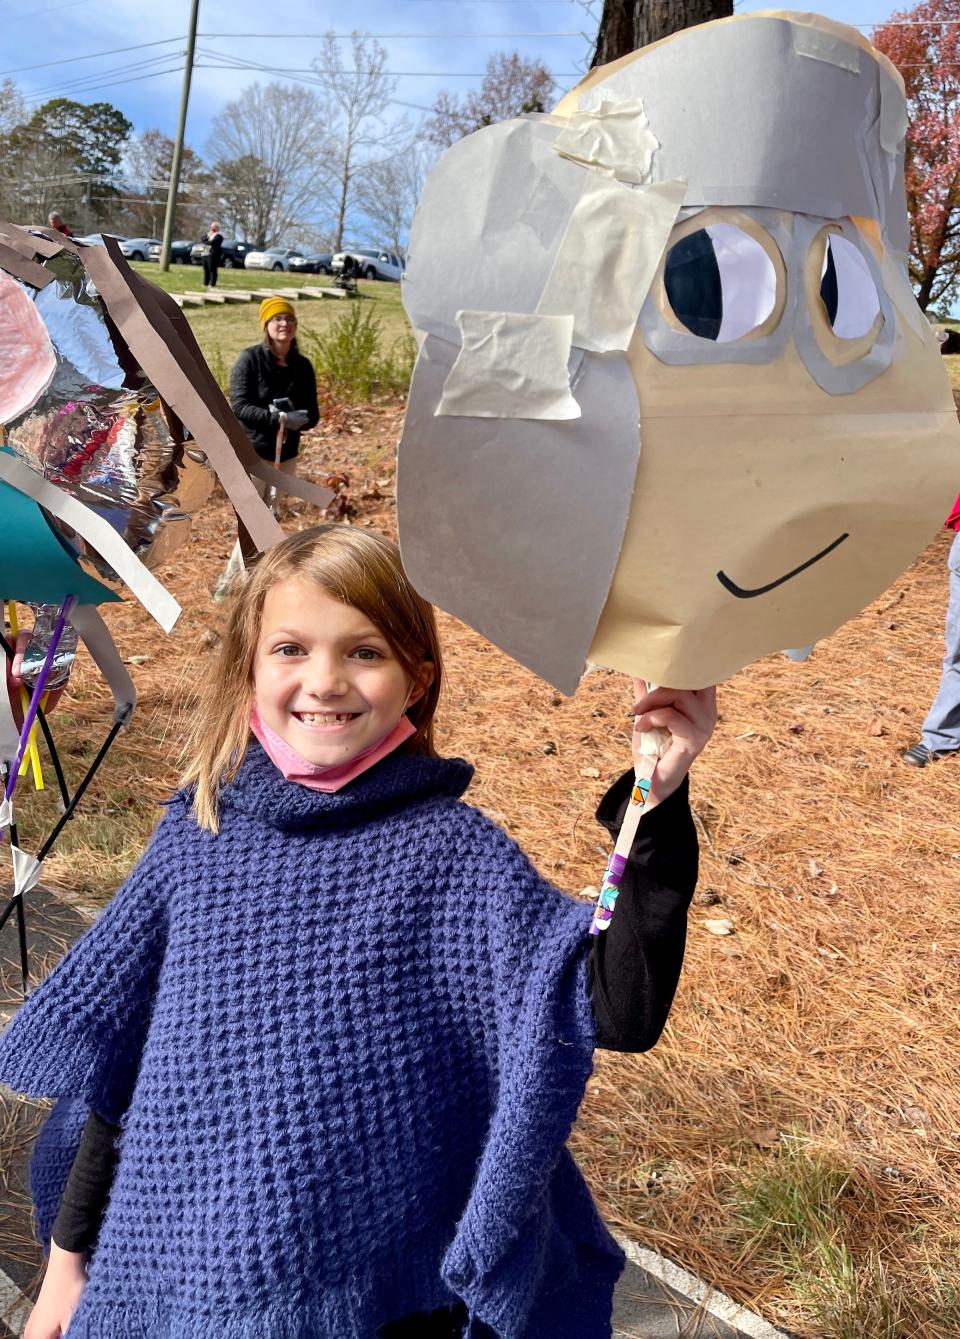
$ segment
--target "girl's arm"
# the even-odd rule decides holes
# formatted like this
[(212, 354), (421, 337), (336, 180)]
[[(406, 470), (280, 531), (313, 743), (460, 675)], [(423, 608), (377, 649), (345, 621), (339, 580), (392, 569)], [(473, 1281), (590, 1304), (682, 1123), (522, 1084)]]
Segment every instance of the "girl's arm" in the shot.
[[(687, 910), (696, 885), (698, 860), (697, 837), (688, 804), (686, 775), (690, 765), (708, 741), (716, 720), (715, 689), (695, 693), (660, 690), (650, 694), (639, 684), (633, 752), (637, 758), (640, 731), (660, 726), (671, 730), (671, 746), (661, 760), (620, 887), (615, 913), (607, 928), (593, 942), (588, 969), (592, 1005), (597, 1028), (597, 1045), (606, 1049), (635, 1052), (650, 1049), (662, 1033), (673, 999), (683, 961)], [(633, 777), (628, 772), (609, 790), (596, 816), (615, 839), (628, 803)]]
[(96, 1242), (116, 1167), (119, 1126), (90, 1111), (53, 1228), (48, 1261), (41, 1290), (24, 1332), (24, 1339), (56, 1339), (65, 1334), (86, 1282), (86, 1264), (88, 1253)]

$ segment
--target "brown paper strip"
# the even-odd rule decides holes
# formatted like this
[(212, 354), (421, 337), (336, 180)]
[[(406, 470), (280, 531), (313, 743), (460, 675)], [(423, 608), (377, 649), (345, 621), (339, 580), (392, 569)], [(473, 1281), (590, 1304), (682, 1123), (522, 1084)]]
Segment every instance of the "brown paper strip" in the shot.
[(0, 267), (17, 279), (37, 289), (42, 288), (52, 281), (55, 276), (38, 264), (4, 243), (0, 241)]

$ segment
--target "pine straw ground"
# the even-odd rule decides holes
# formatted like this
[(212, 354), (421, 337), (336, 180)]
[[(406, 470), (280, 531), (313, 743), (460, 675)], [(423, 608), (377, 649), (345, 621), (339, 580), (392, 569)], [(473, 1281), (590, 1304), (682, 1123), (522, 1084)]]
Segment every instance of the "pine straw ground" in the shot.
[[(772, 656), (722, 686), (716, 739), (695, 768), (691, 795), (703, 847), (700, 891), (692, 910), (685, 972), (665, 1035), (653, 1052), (632, 1058), (600, 1053), (573, 1139), (574, 1151), (611, 1225), (662, 1251), (797, 1334), (844, 1339), (946, 1338), (960, 1333), (956, 1259), (960, 1232), (960, 1097), (956, 1080), (960, 760), (912, 771), (898, 757), (915, 738), (938, 681), (947, 584), (945, 532), (894, 587), (799, 666)], [(606, 845), (591, 815), (600, 793), (628, 762), (628, 683), (610, 672), (593, 672), (567, 700), (451, 618), (442, 616), (448, 675), (440, 729), (440, 746), (477, 762), (472, 796), (522, 843), (548, 877), (575, 892), (598, 882)], [(230, 512), (218, 495), (199, 518), (191, 541), (165, 577), (185, 609), (174, 635), (164, 638), (132, 602), (107, 611), (119, 644), (131, 661), (141, 700), (133, 728), (118, 743), (46, 872), (46, 879), (83, 904), (105, 900), (135, 858), (166, 787), (174, 781), (177, 748), (194, 694), (207, 677), (222, 611), (208, 596), (231, 545)], [(342, 471), (353, 522), (394, 532), (394, 451), (402, 410), (391, 406), (350, 412), (327, 435), (313, 434), (304, 461), (312, 478)], [(79, 664), (71, 695), (54, 719), (74, 772), (107, 728), (109, 713), (102, 685), (88, 665)], [(32, 850), (52, 801), (31, 796)], [(729, 919), (734, 932), (720, 937), (703, 927), (706, 919)], [(297, 528), (318, 518), (306, 507), (288, 522)]]

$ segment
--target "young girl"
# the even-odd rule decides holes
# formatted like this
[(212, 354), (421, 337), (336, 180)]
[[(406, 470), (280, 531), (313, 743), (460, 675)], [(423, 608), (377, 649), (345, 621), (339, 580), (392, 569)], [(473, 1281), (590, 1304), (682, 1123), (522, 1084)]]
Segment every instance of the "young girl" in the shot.
[[(27, 1001), (0, 1042), (0, 1078), (20, 1092), (82, 1099), (86, 1128), (61, 1199), (72, 1152), (41, 1136), (34, 1187), (59, 1206), (46, 1274), (26, 1339), (127, 1339), (455, 1339), (597, 1339), (610, 1333), (612, 1289), (623, 1263), (564, 1144), (583, 1094), (595, 1044), (637, 1050), (652, 1045), (664, 1024), (679, 972), (697, 855), (684, 775), (714, 727), (714, 693), (657, 692), (638, 701), (637, 728), (672, 730), (609, 930), (590, 940), (591, 908), (546, 884), (507, 835), (462, 799), (473, 769), (433, 751), (433, 723), (442, 677), (433, 611), (408, 585), (395, 547), (373, 534), (330, 524), (288, 538), (259, 561), (234, 605), (211, 695), (198, 720), (182, 789), (171, 801), (140, 864), (95, 925)], [(632, 786), (630, 771), (607, 793), (597, 817), (614, 833)]]

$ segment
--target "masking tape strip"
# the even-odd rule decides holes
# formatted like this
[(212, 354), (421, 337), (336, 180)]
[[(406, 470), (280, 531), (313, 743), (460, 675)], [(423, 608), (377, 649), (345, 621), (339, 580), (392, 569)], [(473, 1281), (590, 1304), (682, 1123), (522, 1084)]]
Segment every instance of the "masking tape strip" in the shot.
[(13, 455), (0, 452), (0, 477), (73, 529), (108, 563), (137, 599), (167, 633), (171, 630), (180, 614), (180, 607), (173, 597), (133, 553), (113, 527), (89, 508), (63, 492)]
[(594, 352), (626, 351), (686, 193), (686, 182), (668, 181), (635, 190), (595, 173), (586, 184), (567, 227), (537, 309), (540, 316), (573, 313), (573, 344)]
[(115, 644), (104, 620), (94, 605), (77, 605), (72, 607), (67, 617), (85, 644), (111, 690), (115, 701), (114, 721), (128, 714), (136, 706), (137, 698), (135, 686), (121, 659)]
[(553, 149), (563, 157), (587, 166), (597, 168), (623, 182), (643, 185), (650, 180), (654, 155), (661, 144), (651, 129), (642, 100), (638, 98), (620, 101), (603, 98), (595, 109), (579, 111), (572, 115), (553, 143)]
[(515, 419), (566, 420), (580, 418), (580, 407), (571, 392), (568, 366), (574, 322), (572, 315), (538, 315), (503, 312), (458, 311), (456, 317), (461, 336), (461, 349), (446, 380), (435, 416), (478, 417)]
[(0, 832), (9, 827), (15, 822), (13, 802), (12, 799), (7, 799), (5, 796), (0, 798)]
[(13, 897), (22, 897), (35, 886), (39, 879), (42, 864), (34, 857), (15, 845), (11, 845), (12, 870), (14, 887), (13, 892)]
[(800, 22), (790, 21), (794, 51), (799, 55), (822, 61), (860, 76), (860, 49), (821, 28)]

